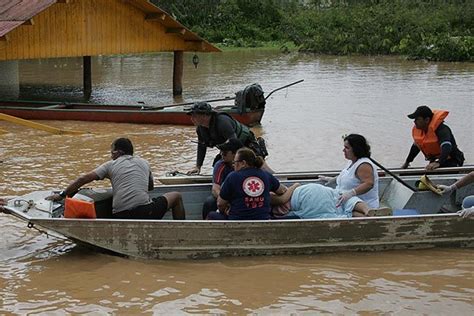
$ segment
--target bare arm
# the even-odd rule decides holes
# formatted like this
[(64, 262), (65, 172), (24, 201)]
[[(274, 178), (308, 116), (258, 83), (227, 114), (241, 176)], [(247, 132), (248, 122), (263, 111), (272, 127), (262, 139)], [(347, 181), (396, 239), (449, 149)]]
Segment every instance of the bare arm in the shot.
[(67, 196), (75, 192), (81, 187), (84, 185), (96, 180), (100, 180), (97, 174), (93, 171), (91, 172), (83, 175), (78, 178), (70, 184), (68, 186), (64, 191), (65, 191), (66, 195)]
[(457, 181), (455, 183), (456, 188), (458, 189), (463, 187), (474, 182), (474, 171), (471, 171), (471, 172)]
[(405, 162), (404, 163), (401, 168), (404, 169), (408, 168), (409, 164), (413, 161), (418, 154), (419, 154), (420, 150), (415, 144), (412, 144), (410, 151), (407, 157)]
[(280, 195), (276, 194), (271, 194), (271, 199), (270, 203), (272, 206), (281, 205), (288, 202), (291, 198), (294, 191), (301, 184), (297, 183), (294, 183), (294, 184), (287, 188), (283, 185), (279, 187), (283, 187), (287, 190), (281, 194)]
[(211, 192), (214, 197), (216, 198), (218, 197), (220, 193), (221, 187), (219, 184), (213, 183), (212, 186)]
[[(78, 178), (70, 184), (68, 186), (64, 191), (67, 197), (68, 196), (72, 194), (78, 190), (82, 186), (95, 180), (99, 180), (99, 176), (93, 171), (91, 172), (83, 175)], [(45, 199), (57, 201), (62, 199), (63, 197), (58, 194), (54, 194), (50, 196)]]
[(219, 196), (218, 195), (217, 202), (217, 206), (219, 210), (222, 214), (228, 214), (228, 213), (230, 206), (230, 205), (228, 201), (223, 199)]
[(358, 186), (354, 188), (356, 195), (364, 194), (365, 193), (372, 189), (374, 185), (373, 168), (369, 163), (362, 163), (358, 168), (356, 172), (356, 175), (361, 182)]

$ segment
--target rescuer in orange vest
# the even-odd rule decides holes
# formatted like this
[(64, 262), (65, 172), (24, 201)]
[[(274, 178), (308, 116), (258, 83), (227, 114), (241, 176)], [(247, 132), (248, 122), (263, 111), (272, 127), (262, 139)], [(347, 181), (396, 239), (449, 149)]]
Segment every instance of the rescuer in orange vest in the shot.
[(462, 166), (464, 161), (464, 154), (457, 147), (455, 139), (451, 130), (448, 126), (444, 124), (444, 120), (450, 112), (443, 110), (432, 110), (428, 107), (424, 105), (418, 107), (413, 113), (408, 115), (409, 118), (414, 120), (415, 125), (412, 130), (412, 134), (414, 141), (407, 158), (405, 162), (402, 166), (403, 169), (408, 168), (409, 164), (413, 161), (420, 151), (422, 151), (429, 163), (426, 167), (427, 171), (443, 167), (451, 167)]

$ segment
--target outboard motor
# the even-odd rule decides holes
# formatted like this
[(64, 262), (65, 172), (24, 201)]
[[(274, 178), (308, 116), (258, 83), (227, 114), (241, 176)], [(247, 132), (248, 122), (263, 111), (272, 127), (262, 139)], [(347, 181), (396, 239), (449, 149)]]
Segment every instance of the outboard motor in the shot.
[(251, 110), (264, 109), (266, 102), (264, 97), (264, 93), (262, 88), (259, 84), (256, 83), (249, 85), (242, 90), (238, 91), (235, 98), (235, 104), (239, 109), (241, 113), (250, 111)]

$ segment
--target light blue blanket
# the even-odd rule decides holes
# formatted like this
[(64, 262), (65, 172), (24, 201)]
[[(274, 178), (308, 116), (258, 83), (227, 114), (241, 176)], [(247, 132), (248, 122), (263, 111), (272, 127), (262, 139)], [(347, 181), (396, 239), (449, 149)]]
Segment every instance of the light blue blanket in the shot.
[(357, 197), (353, 197), (338, 207), (336, 207), (336, 203), (340, 195), (339, 191), (319, 184), (311, 183), (296, 188), (291, 198), (291, 210), (288, 215), (296, 215), (303, 219), (320, 218), (347, 218), (352, 217), (352, 211), (357, 203), (363, 201)]

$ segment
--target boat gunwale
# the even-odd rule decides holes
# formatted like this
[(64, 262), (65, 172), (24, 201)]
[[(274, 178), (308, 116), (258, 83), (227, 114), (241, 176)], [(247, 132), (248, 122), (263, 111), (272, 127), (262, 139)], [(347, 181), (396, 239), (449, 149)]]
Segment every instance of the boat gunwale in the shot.
[[(427, 170), (423, 167), (410, 168), (406, 169), (391, 169), (392, 173), (403, 176), (403, 179), (410, 180), (419, 180), (420, 175), (436, 176), (438, 178), (459, 178), (468, 173), (474, 171), (474, 165), (466, 165), (459, 167), (453, 167), (441, 168), (433, 170)], [(178, 186), (204, 185), (212, 183), (212, 174), (203, 174), (201, 175), (195, 175), (157, 176), (157, 187), (167, 186), (165, 187)], [(316, 170), (312, 171), (278, 172), (272, 174), (281, 181), (296, 182), (312, 181), (318, 183), (322, 182), (317, 178), (322, 175), (327, 176), (337, 176), (341, 170)], [(393, 178), (381, 169), (377, 169), (380, 178)]]
[[(16, 107), (6, 107), (0, 105), (0, 111), (3, 110), (27, 111), (29, 112), (33, 111), (52, 112), (86, 112), (115, 113), (169, 113), (173, 114), (178, 113), (186, 114), (188, 112), (183, 108), (180, 110), (167, 110), (174, 107), (160, 108), (136, 108), (132, 107), (129, 109), (91, 109), (87, 108), (83, 109), (65, 108), (38, 108)], [(259, 113), (264, 111), (262, 110), (254, 110), (248, 111), (241, 113), (237, 109), (229, 108), (229, 110), (223, 111), (217, 111), (217, 112), (237, 114), (244, 115), (248, 113)], [(104, 105), (104, 107), (110, 106), (111, 107), (116, 107), (116, 105)], [(128, 107), (125, 104), (124, 107)], [(92, 106), (97, 106), (95, 105), (89, 105)], [(178, 107), (183, 107), (181, 106), (175, 106)]]
[(192, 220), (144, 219), (126, 219), (104, 218), (96, 218), (92, 219), (82, 218), (68, 218), (58, 217), (54, 218), (46, 217), (35, 217), (23, 214), (13, 209), (6, 207), (11, 213), (11, 214), (31, 222), (55, 221), (78, 222), (83, 222), (90, 223), (99, 222), (122, 223), (126, 224), (131, 223), (138, 223), (155, 224), (157, 223), (161, 225), (170, 224), (194, 224), (198, 225), (211, 224), (211, 225), (218, 224), (228, 224), (242, 225), (246, 224), (251, 225), (263, 224), (267, 225), (271, 223), (279, 224), (284, 223), (297, 223), (320, 222), (325, 222), (334, 223), (350, 221), (365, 221), (384, 220), (425, 219), (441, 217), (451, 218), (460, 217), (457, 212), (448, 213), (426, 214), (411, 215), (391, 216), (352, 217), (348, 218), (324, 218), (302, 219), (282, 219), (260, 220)]

